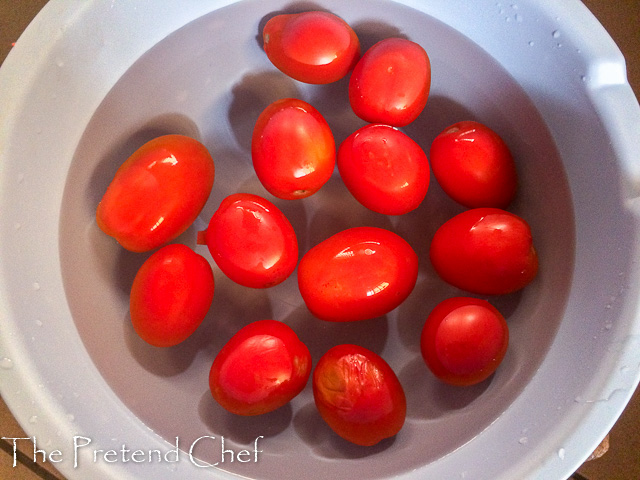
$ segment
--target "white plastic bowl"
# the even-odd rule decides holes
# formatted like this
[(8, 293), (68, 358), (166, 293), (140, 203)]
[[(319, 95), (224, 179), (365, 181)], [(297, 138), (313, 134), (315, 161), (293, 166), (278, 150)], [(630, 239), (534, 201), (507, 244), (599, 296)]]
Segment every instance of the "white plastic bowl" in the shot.
[[(0, 376), (2, 397), (41, 450), (62, 452), (56, 467), (69, 478), (236, 478), (314, 478), (561, 479), (573, 473), (609, 431), (640, 380), (639, 256), (640, 108), (626, 80), (623, 57), (602, 27), (579, 1), (409, 0), (319, 0), (311, 4), (291, 4), (285, 0), (86, 2), (82, 0), (51, 0), (25, 32), (0, 69), (0, 248)], [(369, 213), (351, 199), (337, 177), (315, 196), (300, 202), (278, 202), (299, 232), (303, 251), (337, 229), (360, 224), (380, 225), (401, 232), (421, 255), (420, 281), (408, 302), (386, 317), (352, 325), (325, 324), (311, 317), (298, 297), (295, 277), (267, 292), (237, 288), (216, 271), (216, 298), (206, 324), (185, 345), (164, 351), (148, 347), (132, 333), (127, 310), (128, 285), (145, 256), (126, 253), (95, 227), (94, 209), (117, 166), (143, 141), (166, 132), (188, 133), (205, 142), (216, 158), (217, 177), (212, 197), (196, 225), (180, 239), (191, 245), (224, 195), (241, 190), (266, 195), (250, 170), (249, 139), (256, 116), (273, 99), (296, 95), (313, 103), (330, 121), (338, 142), (361, 124), (347, 108), (345, 80), (325, 87), (303, 85), (285, 78), (270, 65), (257, 39), (265, 18), (273, 12), (324, 8), (341, 16), (355, 28), (365, 47), (386, 36), (403, 35), (423, 45), (433, 60), (433, 89), (425, 113), (405, 130), (425, 148), (446, 125), (465, 118), (480, 119), (502, 134), (516, 156), (523, 185), (512, 209), (530, 221), (541, 260), (540, 277), (520, 294), (492, 299), (507, 316), (511, 331), (510, 351), (495, 376), (478, 386), (460, 390), (438, 384), (421, 361), (416, 339), (429, 309), (444, 297), (459, 293), (435, 279), (426, 255), (429, 237), (438, 225), (459, 210), (433, 183), (424, 205), (412, 215), (391, 219)], [(408, 395), (408, 422), (397, 437), (370, 449), (356, 448), (333, 435), (316, 414), (309, 387), (288, 406), (261, 418), (236, 418), (218, 408), (208, 394), (207, 373), (217, 350), (241, 325), (268, 316), (290, 323), (310, 346), (315, 361), (333, 343), (357, 342), (382, 354), (397, 371)], [(222, 437), (228, 450), (249, 450), (243, 461), (221, 458)], [(134, 449), (145, 452), (139, 463), (131, 460)], [(169, 456), (158, 459), (147, 454), (156, 449)], [(182, 450), (174, 461), (176, 438)]]

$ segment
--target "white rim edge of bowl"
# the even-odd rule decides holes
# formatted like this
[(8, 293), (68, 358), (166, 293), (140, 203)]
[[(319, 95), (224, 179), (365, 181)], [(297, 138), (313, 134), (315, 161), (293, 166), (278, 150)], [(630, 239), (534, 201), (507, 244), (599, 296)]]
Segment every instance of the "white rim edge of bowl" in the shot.
[[(585, 50), (590, 50), (592, 57), (600, 60), (591, 64), (587, 77), (587, 90), (595, 109), (603, 120), (602, 124), (607, 131), (618, 162), (626, 174), (621, 186), (627, 209), (636, 219), (640, 218), (640, 164), (637, 153), (640, 149), (640, 108), (637, 98), (627, 80), (625, 58), (606, 30), (581, 1), (571, 2), (547, 2), (550, 8), (555, 8), (557, 15), (562, 15), (562, 27), (581, 37)], [(566, 444), (585, 446), (580, 454), (562, 450), (563, 460), (570, 464), (573, 460), (573, 466), (566, 470), (568, 476), (583, 463), (617, 421), (640, 383), (640, 315), (636, 304), (634, 321), (625, 337), (612, 339), (611, 345), (616, 345), (615, 352), (617, 369), (635, 369), (635, 375), (625, 375), (623, 379), (613, 374), (602, 387), (602, 392), (611, 392), (607, 399), (599, 399), (592, 402), (573, 433), (565, 439)], [(537, 478), (545, 478), (545, 472), (552, 473), (545, 464), (537, 473)], [(637, 265), (633, 271), (635, 281), (640, 281), (640, 275)], [(601, 433), (601, 438), (592, 436), (595, 425)], [(586, 438), (591, 438), (591, 442), (584, 442)]]

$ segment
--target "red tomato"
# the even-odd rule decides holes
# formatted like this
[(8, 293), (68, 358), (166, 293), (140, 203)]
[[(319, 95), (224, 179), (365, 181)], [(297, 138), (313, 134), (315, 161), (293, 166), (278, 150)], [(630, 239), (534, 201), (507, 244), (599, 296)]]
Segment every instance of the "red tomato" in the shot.
[(357, 36), (351, 27), (342, 19), (330, 13), (321, 11), (312, 11), (296, 14), (282, 14), (269, 19), (263, 30), (264, 49), (268, 57), (277, 68), (287, 75), (302, 82), (314, 84), (327, 84), (343, 78), (354, 66), (360, 55), (360, 44)]
[(298, 263), (298, 245), (295, 231), (286, 216), (271, 202), (257, 195), (238, 193), (225, 198), (211, 219), (207, 229), (199, 234), (198, 243), (207, 245), (214, 260), (222, 272), (232, 280), (241, 285), (254, 288), (266, 288), (279, 284), (291, 275)]
[(366, 207), (381, 214), (392, 215), (404, 214), (417, 208), (423, 200), (428, 190), (430, 172), (427, 156), (417, 143), (405, 134), (389, 125), (370, 124), (351, 134), (340, 146), (338, 151), (337, 164), (342, 179), (349, 190), (358, 201)]
[(410, 245), (398, 235), (388, 230), (372, 227), (354, 227), (335, 234), (309, 250), (303, 257), (298, 268), (298, 286), (305, 304), (316, 317), (329, 321), (352, 321), (368, 319), (386, 314), (401, 304), (413, 290), (417, 279), (418, 269), (418, 257)]
[(266, 189), (274, 196), (284, 199), (294, 199), (308, 197), (321, 188), (331, 178), (335, 165), (335, 142), (328, 123), (316, 109), (302, 100), (288, 98), (274, 101), (261, 113), (254, 128), (252, 139), (252, 160), (258, 178)]
[(361, 446), (370, 446), (395, 435), (402, 429), (406, 415), (406, 398), (402, 386), (394, 372), (384, 359), (372, 351), (356, 345), (344, 344), (333, 347), (322, 356), (314, 370), (312, 383), (315, 403), (323, 419), (342, 438)]
[(105, 233), (115, 238), (124, 248), (136, 252), (149, 251), (174, 239), (186, 230), (194, 221), (204, 206), (211, 192), (215, 174), (213, 159), (205, 147), (194, 139), (180, 135), (166, 135), (147, 142), (129, 157), (119, 168), (97, 208), (96, 219), (99, 226)]
[(357, 63), (351, 75), (349, 87), (349, 99), (354, 113), (367, 122), (387, 124), (399, 127), (407, 125), (417, 118), (426, 105), (431, 83), (431, 69), (429, 57), (420, 45), (402, 38), (388, 38), (377, 43), (367, 51)]
[(538, 257), (534, 247), (530, 228), (526, 221), (517, 215), (495, 208), (478, 208), (462, 212), (443, 224), (435, 233), (430, 248), (430, 256), (433, 267), (443, 280), (461, 289), (480, 294), (492, 295), (509, 293), (521, 289), (532, 281), (538, 270)]
[(173, 346), (187, 339), (201, 324), (209, 309), (214, 295), (214, 279), (211, 267), (207, 260), (183, 244), (170, 244), (159, 249), (146, 260), (137, 273), (132, 285), (130, 297), (130, 314), (134, 329), (142, 339), (154, 346), (165, 347)]
[(469, 297), (453, 297), (445, 300), (436, 306), (428, 317), (421, 334), (421, 353), (427, 365), (436, 377), (449, 384), (463, 386), (476, 384), (484, 380), (494, 373), (502, 361), (507, 351), (509, 337), (508, 326), (500, 312), (487, 301)]
[(312, 363), (309, 350), (290, 327), (283, 323), (273, 320), (261, 320), (252, 323), (239, 330), (224, 346), (217, 355), (211, 367), (209, 378), (210, 389), (213, 397), (221, 406), (232, 413), (247, 416), (258, 415), (272, 411), (286, 404), (303, 390), (310, 376)]
[(434, 175), (442, 188), (449, 196), (459, 203), (469, 208), (486, 207), (505, 208), (514, 198), (517, 188), (517, 174), (514, 161), (508, 147), (498, 134), (483, 124), (473, 121), (463, 121), (448, 127), (434, 139), (430, 150), (431, 164)]

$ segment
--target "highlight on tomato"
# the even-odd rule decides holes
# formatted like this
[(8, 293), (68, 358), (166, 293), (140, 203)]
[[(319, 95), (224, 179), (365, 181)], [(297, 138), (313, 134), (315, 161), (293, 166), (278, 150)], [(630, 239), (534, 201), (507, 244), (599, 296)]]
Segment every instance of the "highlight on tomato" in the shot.
[(327, 84), (342, 79), (353, 67), (360, 56), (360, 45), (357, 35), (345, 21), (332, 13), (321, 11), (311, 11), (295, 14), (281, 14), (273, 17), (265, 25), (263, 31), (263, 43), (265, 52), (272, 63), (281, 71), (293, 79), (310, 84)]
[(364, 53), (354, 68), (350, 78), (348, 94), (352, 109), (357, 116), (370, 123), (380, 123), (400, 127), (407, 125), (416, 119), (426, 106), (431, 84), (431, 65), (427, 52), (417, 43), (401, 38), (387, 38), (377, 43)]
[(384, 315), (399, 306), (411, 293), (417, 281), (418, 269), (418, 257), (412, 247), (400, 236), (388, 230), (375, 227), (354, 227), (342, 231), (326, 239), (309, 250), (300, 261), (298, 268), (298, 284), (301, 295), (311, 313), (321, 320), (339, 322), (364, 320)]
[(206, 244), (216, 264), (225, 275), (238, 284), (253, 288), (266, 288), (274, 286), (282, 282), (292, 274), (298, 262), (298, 244), (296, 234), (291, 224), (284, 214), (270, 201), (257, 195), (245, 193), (231, 194), (223, 200), (211, 219), (206, 230), (198, 234), (198, 244)]
[(125, 249), (135, 252), (146, 252), (163, 245), (179, 236), (192, 224), (201, 211), (209, 197), (214, 182), (215, 172), (214, 162), (206, 147), (196, 140), (182, 135), (164, 135), (147, 142), (137, 150), (120, 166), (97, 207), (96, 220), (100, 229), (117, 240)]
[(538, 270), (538, 258), (529, 224), (518, 215), (496, 208), (478, 208), (465, 211), (455, 216), (439, 227), (432, 240), (430, 248), (430, 259), (437, 274), (448, 283), (463, 290), (484, 295), (495, 295), (511, 293), (524, 288), (536, 277)]
[(421, 333), (420, 346), (423, 359), (433, 374), (445, 383), (458, 386), (473, 385), (483, 381), (493, 374), (501, 363), (508, 349), (509, 335), (508, 326), (502, 314), (486, 300), (468, 297), (453, 297), (445, 300), (438, 304), (428, 316)]
[(223, 408), (232, 413), (245, 416), (259, 415), (270, 412), (286, 404), (301, 392), (306, 385), (311, 374), (312, 362), (310, 352), (291, 327), (279, 321), (267, 319), (254, 322), (240, 329), (223, 347), (214, 359), (209, 376), (209, 385), (212, 396)]
[(430, 174), (428, 158), (420, 146), (406, 134), (391, 126), (379, 124), (369, 124), (359, 129), (344, 140), (338, 149), (337, 164), (340, 175), (347, 188), (360, 203), (371, 210), (386, 215), (401, 215), (416, 209), (424, 200), (429, 186)]
[(332, 348), (323, 355), (315, 367), (312, 380), (314, 400), (320, 415), (332, 430), (347, 441), (363, 446), (372, 446), (387, 438), (395, 436), (404, 425), (406, 414), (406, 397), (402, 386), (395, 373), (386, 361), (376, 353), (358, 345), (342, 344)]
[(169, 347), (181, 343), (194, 333), (203, 321), (210, 308), (214, 294), (214, 276), (209, 262), (190, 248), (181, 244), (169, 244), (153, 253), (142, 265), (135, 276), (130, 293), (130, 314), (133, 327), (137, 334), (149, 344), (159, 347)]
[(449, 126), (433, 140), (430, 150), (431, 165), (435, 177), (445, 193), (460, 204), (470, 208), (489, 207), (506, 208), (516, 195), (518, 180), (514, 159), (507, 145), (497, 133), (482, 123), (475, 121), (462, 121)]
[(253, 164), (257, 177), (268, 192), (281, 199), (296, 199), (308, 197), (320, 189), (330, 178), (334, 172), (336, 151), (334, 137), (328, 124), (322, 115), (310, 104), (302, 100), (291, 98), (286, 98), (272, 102), (260, 115), (253, 130), (251, 151)]

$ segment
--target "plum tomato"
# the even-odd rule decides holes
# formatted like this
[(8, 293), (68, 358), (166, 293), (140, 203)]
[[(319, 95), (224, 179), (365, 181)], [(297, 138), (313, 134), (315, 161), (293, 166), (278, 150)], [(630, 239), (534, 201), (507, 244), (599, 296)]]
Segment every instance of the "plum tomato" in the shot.
[(286, 404), (303, 390), (311, 374), (312, 362), (310, 353), (307, 347), (297, 336), (293, 329), (284, 323), (274, 320), (259, 320), (242, 328), (224, 345), (215, 358), (210, 370), (209, 379), (210, 390), (213, 397), (223, 408), (232, 413), (245, 416), (260, 415), (274, 410)]
[(342, 344), (329, 349), (320, 359), (314, 369), (312, 383), (315, 403), (321, 416), (331, 429), (341, 437), (355, 444), (363, 446), (372, 446), (387, 438), (395, 436), (403, 427), (406, 415), (406, 397), (402, 386), (395, 373), (386, 361), (376, 353), (357, 345)]
[(348, 92), (351, 106), (357, 116), (370, 123), (380, 123), (400, 127), (407, 125), (416, 119), (426, 105), (431, 83), (431, 67), (429, 58), (425, 50), (418, 44), (402, 38), (387, 38), (377, 43), (367, 50), (355, 66), (351, 75)]
[(431, 166), (435, 177), (445, 193), (462, 205), (470, 208), (487, 207), (506, 208), (514, 198), (517, 188), (517, 174), (515, 164), (509, 148), (499, 135), (484, 124), (474, 121), (462, 121), (448, 127), (435, 138), (430, 149)]
[(254, 128), (251, 147), (253, 165), (258, 178), (269, 193), (281, 199), (296, 199), (310, 196), (322, 187), (332, 175), (335, 165), (335, 141), (329, 125), (324, 118), (313, 106), (299, 99), (285, 98), (276, 101), (266, 107), (259, 117)]
[(270, 19), (265, 25), (263, 31), (263, 43), (265, 52), (274, 66), (293, 79), (312, 84), (327, 84), (342, 79), (353, 67), (360, 56), (360, 45), (357, 35), (345, 21), (333, 14), (321, 11), (310, 11), (296, 14), (280, 14)]
[(503, 316), (495, 307), (485, 300), (467, 297), (455, 297), (444, 300), (435, 307), (429, 315), (422, 330), (420, 342), (421, 352), (425, 362), (434, 375), (444, 382), (452, 385), (465, 386), (476, 384), (484, 380), (494, 373), (502, 361), (507, 351), (509, 338), (508, 326)]
[(398, 215), (407, 213), (418, 207), (426, 195), (428, 189), (430, 176), (429, 163), (426, 155), (419, 145), (408, 136), (394, 127), (378, 124), (368, 124), (350, 135), (338, 148), (337, 165), (341, 178), (354, 197), (364, 206), (376, 212), (387, 215)]
[(113, 237), (126, 249), (136, 252), (150, 251), (174, 239), (185, 231), (194, 221), (208, 200), (214, 181), (215, 171), (213, 159), (205, 147), (195, 139), (181, 135), (165, 135), (154, 139), (141, 146), (120, 166), (97, 207), (96, 220), (101, 230)]
[(455, 216), (439, 227), (432, 240), (430, 248), (430, 259), (435, 270), (441, 278), (450, 284), (463, 290), (479, 294), (488, 295), (507, 294), (523, 288), (533, 280), (538, 270), (538, 256), (533, 244), (531, 230), (527, 222), (519, 216), (501, 209), (493, 208), (478, 208), (465, 211)]
[(301, 295), (311, 313), (322, 320), (339, 322), (365, 320), (386, 314), (401, 304), (410, 294), (416, 283), (418, 271), (418, 257), (410, 245), (400, 236), (388, 230), (375, 227), (354, 227), (335, 234), (313, 247), (303, 256), (298, 267), (298, 284)]
[(259, 196), (246, 193), (237, 193), (226, 197), (213, 215), (206, 230), (198, 234), (198, 244), (206, 244), (216, 264), (225, 275), (238, 284), (254, 288), (266, 288), (279, 284), (291, 275), (298, 263), (298, 246), (296, 234), (291, 224), (284, 214), (271, 202)]
[(173, 346), (184, 341), (199, 327), (210, 308), (214, 294), (214, 279), (212, 270), (208, 261), (188, 247), (181, 244), (169, 244), (154, 252), (142, 265), (135, 276), (130, 293), (130, 312), (133, 328), (141, 338), (150, 344), (159, 347)]

